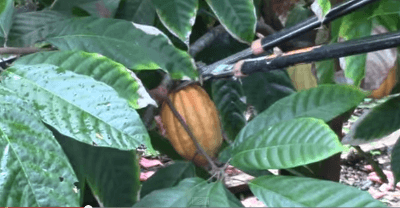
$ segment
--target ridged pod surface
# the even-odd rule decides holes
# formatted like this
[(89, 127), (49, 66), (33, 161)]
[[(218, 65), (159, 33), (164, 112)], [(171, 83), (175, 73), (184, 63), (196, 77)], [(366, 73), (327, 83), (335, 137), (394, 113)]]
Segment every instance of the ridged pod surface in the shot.
[[(219, 116), (216, 108), (206, 92), (199, 85), (190, 85), (180, 90), (169, 94), (169, 98), (176, 109), (183, 118), (198, 142), (203, 148), (209, 156), (214, 157), (216, 156), (222, 143), (222, 137)], [(188, 160), (192, 160), (197, 166), (204, 166), (208, 164), (207, 160), (201, 153), (196, 151), (197, 149), (189, 135), (179, 121), (175, 116), (169, 106), (164, 101), (161, 111), (161, 118), (169, 140), (176, 151), (183, 157)]]

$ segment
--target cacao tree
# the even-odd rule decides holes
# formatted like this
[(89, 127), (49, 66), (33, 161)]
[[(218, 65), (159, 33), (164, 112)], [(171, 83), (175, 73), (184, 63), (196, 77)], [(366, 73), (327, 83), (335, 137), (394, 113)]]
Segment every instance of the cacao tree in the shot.
[[(248, 48), (260, 36), (273, 37), (280, 30), (294, 26), (313, 15), (321, 22), (330, 17), (333, 6), (344, 2), (337, 0), (296, 1), (258, 0), (251, 1), (235, 0), (225, 1), (214, 0), (0, 0), (1, 75), (0, 81), (0, 206), (85, 206), (186, 207), (190, 206), (241, 207), (243, 203), (227, 188), (224, 179), (226, 169), (229, 164), (255, 178), (245, 185), (266, 206), (357, 206), (380, 207), (386, 204), (372, 198), (367, 192), (337, 182), (340, 169), (338, 154), (348, 148), (343, 144), (356, 145), (375, 141), (399, 129), (398, 67), (397, 48), (391, 50), (386, 61), (381, 62), (362, 54), (298, 65), (266, 72), (258, 72), (241, 77), (229, 76), (204, 79), (204, 67)], [(400, 27), (400, 1), (377, 0), (304, 34), (299, 35), (277, 46), (275, 54), (320, 44), (329, 44), (369, 36), (380, 31), (398, 31)], [(360, 118), (343, 139), (342, 126), (356, 106), (368, 97), (388, 99)], [(160, 169), (146, 181), (140, 182), (140, 157), (167, 155), (174, 162)], [(393, 150), (392, 167), (397, 182), (400, 181), (400, 146), (397, 142)], [(279, 169), (281, 174), (273, 174), (271, 169)], [(162, 121), (156, 122), (159, 114)]]

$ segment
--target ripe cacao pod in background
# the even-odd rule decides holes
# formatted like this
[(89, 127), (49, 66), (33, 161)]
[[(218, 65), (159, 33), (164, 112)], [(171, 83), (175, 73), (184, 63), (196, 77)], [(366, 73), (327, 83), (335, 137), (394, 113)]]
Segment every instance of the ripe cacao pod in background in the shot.
[(397, 83), (396, 74), (396, 64), (394, 67), (390, 69), (389, 73), (384, 81), (380, 86), (378, 89), (372, 91), (371, 95), (369, 97), (373, 98), (378, 99), (382, 98), (390, 94), (393, 88), (396, 84)]
[[(192, 84), (178, 91), (169, 94), (169, 98), (176, 109), (183, 118), (199, 144), (200, 144), (210, 157), (216, 157), (217, 154), (222, 143), (222, 137), (219, 116), (215, 106), (204, 89), (197, 85)], [(162, 105), (161, 114), (161, 118), (169, 140), (176, 151), (183, 157), (188, 160), (192, 160), (197, 166), (204, 166), (208, 164), (206, 159), (197, 149), (189, 135), (179, 121), (165, 101)]]

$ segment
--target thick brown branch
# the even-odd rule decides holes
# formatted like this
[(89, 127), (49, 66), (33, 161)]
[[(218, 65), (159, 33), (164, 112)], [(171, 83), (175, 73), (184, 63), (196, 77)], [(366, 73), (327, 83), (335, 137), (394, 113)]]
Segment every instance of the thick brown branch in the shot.
[(43, 49), (39, 48), (28, 47), (26, 48), (8, 47), (4, 48), (0, 48), (0, 54), (10, 54), (21, 55), (35, 53), (41, 51), (47, 51), (52, 49), (48, 49), (44, 48)]

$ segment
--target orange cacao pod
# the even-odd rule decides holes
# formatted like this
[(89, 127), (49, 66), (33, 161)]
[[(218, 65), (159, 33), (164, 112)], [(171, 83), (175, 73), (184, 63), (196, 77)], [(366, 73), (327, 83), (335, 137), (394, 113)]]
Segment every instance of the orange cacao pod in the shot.
[(390, 69), (389, 73), (383, 83), (382, 83), (378, 89), (372, 91), (371, 95), (369, 97), (377, 99), (383, 98), (391, 93), (391, 91), (396, 84), (397, 83), (396, 76), (396, 65), (391, 69)]
[[(217, 110), (214, 104), (211, 100), (206, 92), (198, 85), (190, 85), (180, 90), (169, 94), (169, 97), (173, 105), (179, 113), (186, 123), (198, 142), (210, 157), (215, 157), (222, 143), (222, 137), (220, 123)], [(169, 140), (176, 151), (183, 157), (188, 160), (192, 160), (197, 166), (204, 166), (208, 164), (206, 159), (197, 149), (192, 140), (182, 125), (173, 113), (169, 106), (164, 101), (161, 111), (161, 118)]]

